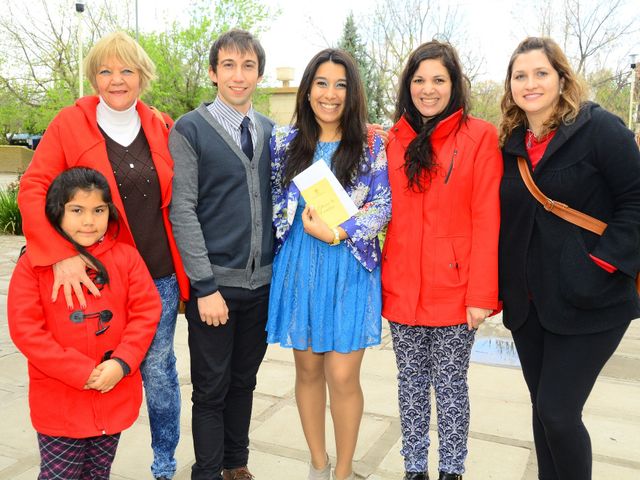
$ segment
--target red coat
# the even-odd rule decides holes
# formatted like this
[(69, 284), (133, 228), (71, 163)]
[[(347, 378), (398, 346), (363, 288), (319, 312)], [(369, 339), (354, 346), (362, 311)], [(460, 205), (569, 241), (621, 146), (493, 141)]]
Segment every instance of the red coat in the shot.
[(431, 140), (438, 168), (425, 192), (419, 193), (407, 189), (407, 179), (403, 169), (405, 150), (417, 135), (403, 116), (392, 128), (387, 149), (389, 176), (392, 194), (392, 214), (383, 250), (382, 273), (383, 316), (390, 321), (411, 325), (434, 326), (448, 326), (466, 323), (466, 306), (497, 309), (498, 286), (499, 185), (502, 173), (502, 161), (495, 127), (484, 121), (471, 117), (457, 129), (463, 111), (459, 111), (439, 123), (432, 135)]
[[(117, 184), (107, 155), (106, 144), (97, 124), (96, 109), (99, 99), (96, 95), (78, 99), (75, 105), (65, 108), (52, 120), (36, 150), (29, 166), (21, 179), (18, 200), (23, 220), (23, 230), (29, 245), (28, 256), (34, 266), (47, 266), (77, 254), (71, 245), (56, 233), (46, 218), (44, 210), (46, 192), (52, 180), (65, 169), (78, 166), (92, 168), (102, 173), (108, 181), (114, 202), (125, 227), (120, 230), (118, 240), (135, 246)], [(137, 101), (137, 109), (157, 173), (161, 190), (162, 214), (182, 299), (188, 299), (189, 285), (175, 241), (169, 219), (169, 208), (172, 192), (173, 162), (168, 149), (168, 129), (143, 102)]]
[[(89, 250), (104, 264), (111, 281), (104, 287), (100, 299), (87, 294), (87, 307), (83, 312), (92, 313), (107, 309), (113, 313), (109, 329), (97, 337), (98, 322), (97, 318), (89, 318), (79, 323), (72, 322), (64, 297), (60, 295), (55, 303), (50, 302), (53, 279), (52, 267), (35, 267), (27, 254), (19, 259), (10, 282), (7, 302), (8, 320), (11, 337), (18, 348), (27, 357), (30, 381), (29, 396), (32, 423), (37, 432), (49, 435), (79, 438), (117, 433), (131, 426), (138, 416), (142, 398), (142, 382), (139, 367), (154, 336), (161, 311), (161, 301), (144, 262), (135, 248), (120, 242), (115, 242), (110, 234), (104, 240)], [(82, 390), (91, 373), (108, 350), (113, 350), (112, 356), (124, 360), (132, 370), (110, 392), (103, 394), (95, 390)]]

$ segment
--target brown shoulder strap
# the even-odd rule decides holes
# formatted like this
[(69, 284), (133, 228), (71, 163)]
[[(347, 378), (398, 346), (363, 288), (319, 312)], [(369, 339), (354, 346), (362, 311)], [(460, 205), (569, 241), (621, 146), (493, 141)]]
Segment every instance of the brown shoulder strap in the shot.
[(549, 198), (538, 188), (533, 179), (526, 160), (522, 157), (518, 157), (518, 167), (525, 185), (535, 199), (548, 211), (569, 222), (599, 235), (602, 235), (607, 226), (607, 224), (597, 219), (572, 208), (563, 203), (555, 201)]

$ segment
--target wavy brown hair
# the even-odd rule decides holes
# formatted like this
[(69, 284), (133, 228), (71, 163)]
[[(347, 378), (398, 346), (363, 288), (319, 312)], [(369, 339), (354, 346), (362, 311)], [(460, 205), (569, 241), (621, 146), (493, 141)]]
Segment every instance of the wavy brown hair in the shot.
[(357, 65), (351, 56), (343, 50), (330, 48), (321, 51), (312, 58), (304, 72), (297, 92), (293, 126), (299, 131), (288, 147), (284, 172), (284, 185), (288, 185), (295, 176), (311, 164), (321, 131), (308, 99), (319, 66), (327, 62), (344, 66), (346, 73), (346, 99), (339, 127), (341, 138), (339, 145), (331, 161), (332, 166), (338, 180), (345, 187), (351, 184), (358, 172), (366, 168), (367, 163), (363, 159), (364, 146), (366, 139), (366, 125), (367, 111), (364, 90)]
[(513, 71), (513, 64), (519, 55), (535, 50), (541, 50), (545, 55), (563, 83), (562, 91), (557, 104), (550, 117), (544, 122), (542, 131), (538, 135), (542, 136), (558, 127), (561, 123), (568, 124), (573, 122), (577, 116), (582, 105), (586, 100), (587, 93), (583, 81), (576, 75), (563, 51), (555, 41), (546, 37), (527, 37), (517, 47), (511, 57), (509, 62), (504, 85), (505, 91), (501, 101), (502, 117), (499, 130), (501, 147), (516, 127), (529, 124), (525, 113), (514, 101), (511, 88), (511, 79)]
[[(463, 112), (459, 127), (466, 119), (470, 108), (470, 82), (462, 70), (461, 63), (454, 47), (448, 43), (435, 40), (422, 44), (411, 53), (401, 76), (399, 84), (399, 90), (394, 117), (396, 123), (403, 115), (417, 134), (409, 145), (405, 153), (404, 171), (408, 179), (408, 187), (420, 191), (425, 191), (424, 180), (431, 180), (431, 175), (437, 166), (437, 161), (434, 157), (431, 141), (431, 136), (439, 122), (462, 108)], [(447, 70), (452, 83), (450, 100), (444, 110), (435, 116), (426, 120), (422, 116), (414, 104), (410, 94), (411, 82), (421, 62), (427, 60), (439, 60)]]

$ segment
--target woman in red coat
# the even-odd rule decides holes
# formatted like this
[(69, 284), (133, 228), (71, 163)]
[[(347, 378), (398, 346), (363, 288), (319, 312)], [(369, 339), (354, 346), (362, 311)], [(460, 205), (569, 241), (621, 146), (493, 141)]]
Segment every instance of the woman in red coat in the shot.
[(53, 181), (46, 197), (46, 216), (57, 240), (62, 240), (84, 257), (92, 266), (86, 270), (101, 290), (101, 297), (89, 296), (87, 309), (69, 310), (62, 297), (52, 303), (49, 298), (55, 275), (51, 266), (40, 267), (33, 264), (28, 255), (21, 256), (12, 275), (8, 293), (8, 320), (11, 338), (27, 358), (29, 370), (29, 401), (33, 426), (38, 433), (41, 461), (40, 479), (63, 478), (67, 480), (91, 478), (108, 480), (121, 431), (131, 426), (138, 416), (142, 398), (142, 382), (139, 367), (154, 336), (161, 308), (160, 298), (140, 254), (132, 246), (116, 241), (117, 216), (106, 179), (94, 169), (74, 168), (65, 171)]
[(180, 393), (173, 344), (179, 297), (187, 298), (189, 286), (175, 242), (168, 216), (172, 190), (173, 162), (168, 149), (168, 118), (161, 120), (139, 98), (154, 77), (155, 66), (142, 48), (130, 37), (121, 31), (106, 36), (95, 44), (85, 59), (85, 72), (97, 95), (81, 98), (72, 106), (63, 109), (49, 125), (21, 182), (18, 200), (23, 219), (23, 228), (29, 247), (26, 255), (33, 266), (53, 266), (54, 278), (51, 295), (54, 303), (62, 284), (66, 303), (73, 308), (72, 291), (81, 307), (86, 306), (83, 285), (94, 295), (100, 294), (85, 272), (85, 264), (70, 245), (57, 235), (44, 216), (44, 204), (46, 191), (53, 178), (68, 167), (83, 166), (98, 170), (105, 176), (113, 193), (114, 203), (123, 224), (117, 239), (137, 248), (150, 272), (164, 304), (157, 333), (141, 368), (149, 413), (154, 460), (151, 469), (155, 478), (172, 478), (176, 469), (175, 450), (179, 439)]
[(405, 459), (405, 480), (427, 480), (431, 387), (435, 391), (440, 449), (439, 479), (462, 479), (469, 424), (467, 373), (475, 330), (498, 305), (497, 258), (499, 223), (499, 188), (502, 166), (496, 130), (493, 126), (469, 115), (469, 88), (455, 49), (449, 44), (433, 41), (419, 46), (410, 56), (401, 77), (395, 116), (396, 123), (391, 129), (387, 151), (392, 199), (392, 216), (384, 246), (382, 267), (383, 315), (389, 321), (398, 368), (399, 399), (403, 441), (401, 452)]

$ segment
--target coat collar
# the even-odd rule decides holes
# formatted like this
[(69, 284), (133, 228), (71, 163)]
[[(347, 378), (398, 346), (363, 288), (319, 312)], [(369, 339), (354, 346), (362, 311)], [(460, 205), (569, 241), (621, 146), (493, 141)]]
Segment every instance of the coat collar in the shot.
[[(544, 166), (549, 158), (556, 152), (571, 138), (587, 124), (591, 118), (592, 111), (599, 106), (592, 102), (585, 102), (581, 107), (579, 112), (575, 120), (569, 124), (562, 123), (559, 127), (556, 134), (549, 144), (542, 158), (536, 167), (535, 172), (539, 172)], [(505, 154), (516, 156), (521, 156), (528, 159), (528, 155), (525, 146), (525, 141), (526, 127), (520, 124), (510, 135), (504, 145), (503, 150)]]
[[(451, 135), (455, 130), (459, 128), (463, 113), (463, 109), (460, 109), (438, 123), (431, 136), (431, 141), (436, 142)], [(404, 114), (392, 128), (392, 130), (396, 137), (405, 145), (411, 142), (417, 135)]]
[(116, 241), (118, 230), (126, 227), (123, 223), (121, 218), (118, 219), (118, 225), (114, 222), (109, 222), (108, 228), (102, 240), (91, 246), (86, 250), (96, 257), (101, 255), (112, 248)]

